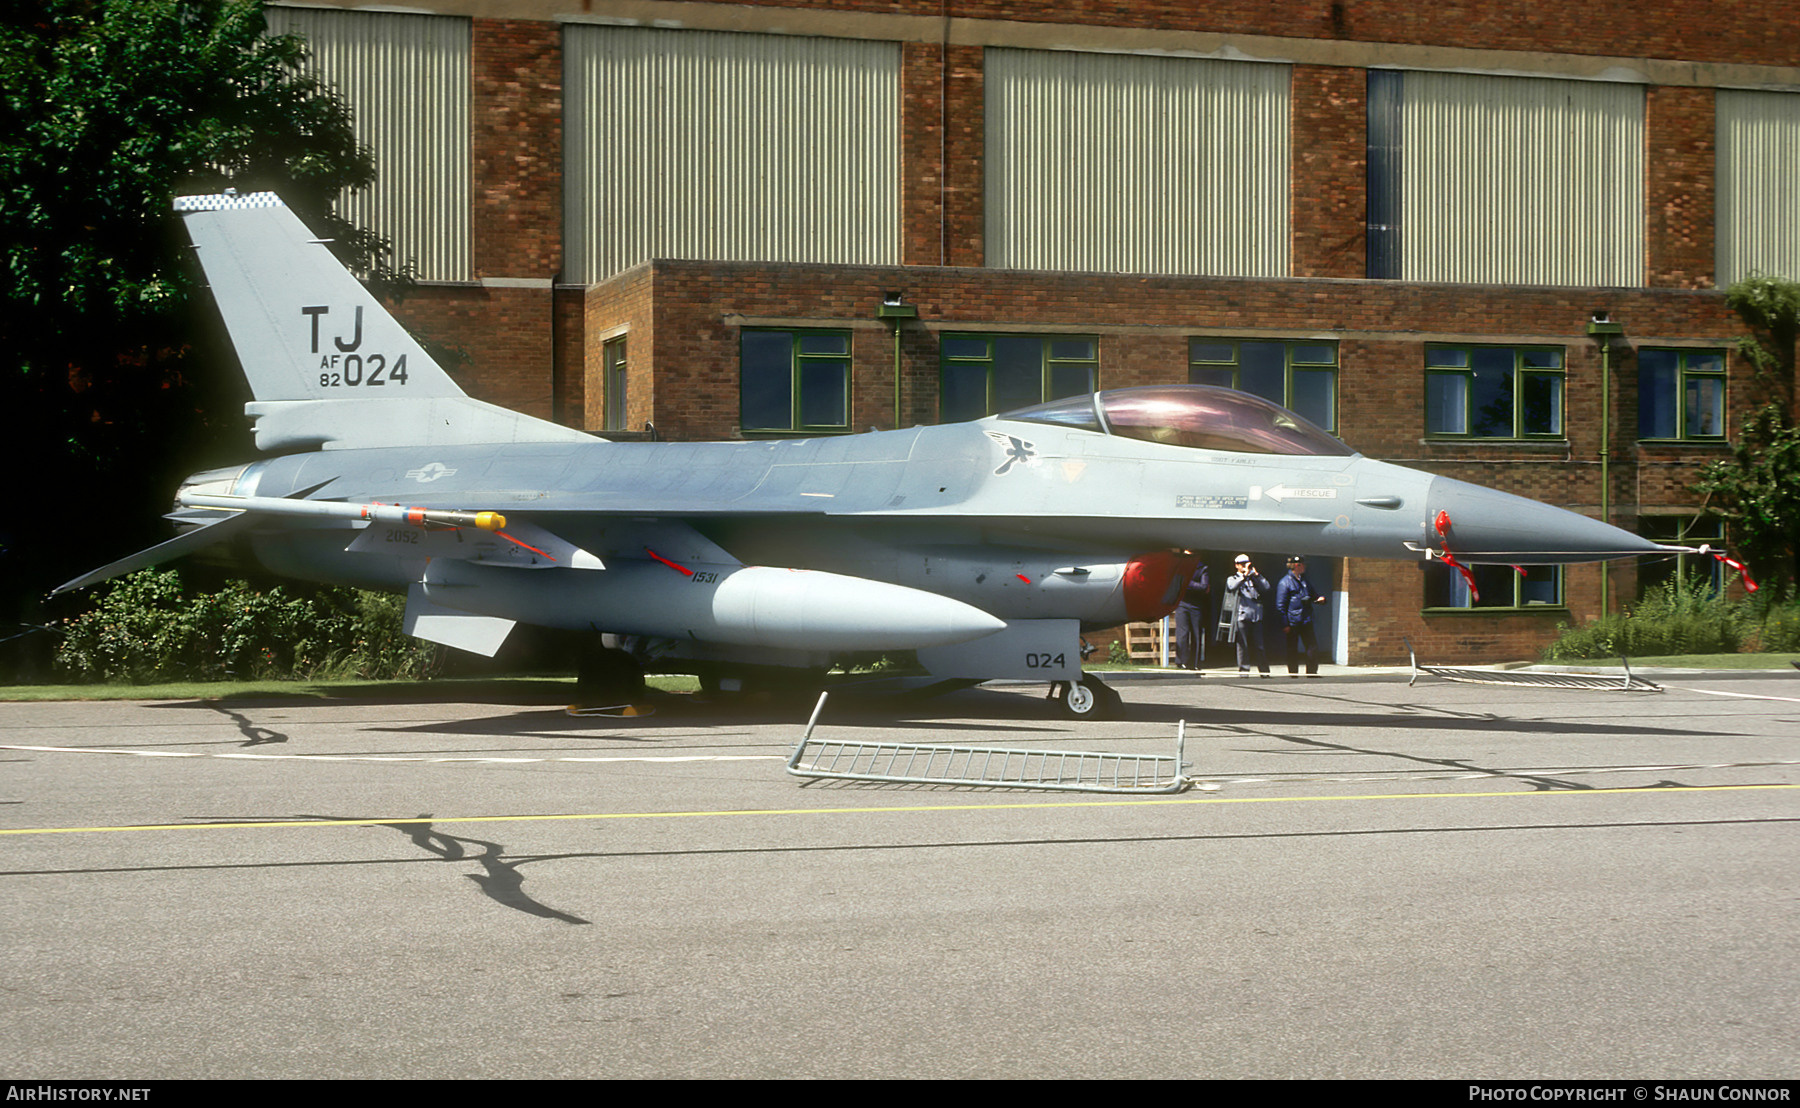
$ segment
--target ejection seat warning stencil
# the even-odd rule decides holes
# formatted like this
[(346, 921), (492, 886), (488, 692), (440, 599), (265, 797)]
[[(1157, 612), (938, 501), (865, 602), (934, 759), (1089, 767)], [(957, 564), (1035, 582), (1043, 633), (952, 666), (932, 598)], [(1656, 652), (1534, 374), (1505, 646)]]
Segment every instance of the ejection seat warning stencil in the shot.
[(1176, 495), (1176, 507), (1182, 509), (1207, 510), (1245, 510), (1248, 505), (1248, 496), (1216, 495)]

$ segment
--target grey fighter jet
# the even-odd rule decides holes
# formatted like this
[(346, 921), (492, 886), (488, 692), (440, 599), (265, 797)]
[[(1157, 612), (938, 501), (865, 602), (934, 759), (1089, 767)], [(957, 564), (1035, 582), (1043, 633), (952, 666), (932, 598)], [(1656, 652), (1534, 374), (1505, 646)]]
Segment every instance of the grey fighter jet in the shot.
[(190, 476), (175, 497), (179, 537), (60, 586), (68, 590), (229, 540), (271, 571), (299, 578), (406, 592), (409, 633), (490, 656), (519, 622), (611, 635), (614, 677), (641, 681), (642, 663), (722, 681), (744, 673), (821, 672), (844, 656), (911, 651), (931, 678), (947, 682), (1026, 676), (1050, 681), (1071, 715), (1098, 716), (1118, 707), (1116, 694), (1081, 669), (1080, 630), (1156, 618), (1171, 610), (1202, 548), (1527, 565), (1611, 559), (1667, 549), (1605, 524), (1520, 497), (1366, 458), (1296, 414), (1247, 393), (1182, 384), (1098, 392), (962, 423), (800, 440), (703, 443), (612, 442), (470, 399), (274, 194), (221, 195), (177, 201), (252, 388), (258, 461)]

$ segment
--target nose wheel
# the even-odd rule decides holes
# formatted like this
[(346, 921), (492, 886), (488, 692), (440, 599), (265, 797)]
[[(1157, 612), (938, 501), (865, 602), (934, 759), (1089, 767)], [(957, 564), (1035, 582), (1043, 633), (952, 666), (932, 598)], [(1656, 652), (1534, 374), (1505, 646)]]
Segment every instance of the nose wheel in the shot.
[(1052, 685), (1051, 694), (1058, 702), (1065, 715), (1071, 718), (1092, 720), (1116, 718), (1122, 713), (1122, 700), (1117, 693), (1092, 674), (1086, 674), (1077, 682), (1058, 681)]

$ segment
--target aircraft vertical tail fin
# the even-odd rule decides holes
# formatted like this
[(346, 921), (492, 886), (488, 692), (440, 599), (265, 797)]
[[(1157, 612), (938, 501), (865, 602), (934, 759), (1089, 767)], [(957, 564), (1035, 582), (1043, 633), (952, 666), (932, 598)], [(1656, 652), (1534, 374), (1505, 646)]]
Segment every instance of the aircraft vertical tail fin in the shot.
[(257, 444), (263, 449), (576, 440), (591, 439), (581, 432), (473, 400), (273, 192), (178, 197), (176, 201), (256, 399), (245, 409), (256, 421)]

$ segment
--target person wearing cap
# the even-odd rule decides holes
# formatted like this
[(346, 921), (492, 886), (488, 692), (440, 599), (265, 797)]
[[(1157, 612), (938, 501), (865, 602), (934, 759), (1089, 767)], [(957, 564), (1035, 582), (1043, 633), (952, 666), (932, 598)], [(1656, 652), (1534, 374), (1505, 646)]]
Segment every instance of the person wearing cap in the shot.
[(1317, 643), (1314, 628), (1314, 605), (1324, 603), (1325, 597), (1314, 589), (1306, 578), (1304, 557), (1297, 554), (1287, 558), (1288, 574), (1282, 577), (1274, 588), (1274, 604), (1283, 628), (1287, 668), (1290, 677), (1298, 677), (1300, 652), (1304, 651), (1307, 677), (1318, 677)]
[(1226, 588), (1236, 601), (1233, 623), (1233, 637), (1236, 643), (1239, 677), (1248, 676), (1250, 663), (1254, 661), (1262, 677), (1270, 677), (1263, 630), (1264, 609), (1263, 598), (1272, 590), (1269, 581), (1257, 571), (1247, 554), (1239, 554), (1234, 559), (1234, 573), (1226, 579)]

